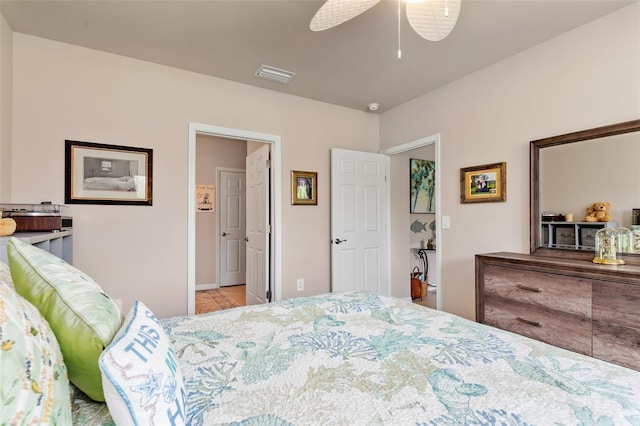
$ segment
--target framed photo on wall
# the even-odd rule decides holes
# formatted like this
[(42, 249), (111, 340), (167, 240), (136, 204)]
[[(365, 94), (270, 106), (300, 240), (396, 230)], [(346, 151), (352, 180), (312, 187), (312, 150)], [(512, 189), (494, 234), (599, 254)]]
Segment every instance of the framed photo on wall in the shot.
[(196, 212), (200, 212), (215, 213), (215, 187), (212, 185), (196, 185)]
[(430, 160), (414, 159), (410, 159), (410, 213), (435, 213), (435, 162)]
[(291, 185), (292, 205), (317, 205), (317, 172), (297, 171), (291, 171)]
[(150, 149), (66, 140), (65, 145), (65, 204), (93, 204), (152, 205), (152, 176), (153, 150)]
[(496, 163), (470, 167), (460, 169), (460, 187), (461, 193), (460, 197), (461, 203), (488, 202), (502, 202), (506, 201), (506, 162)]

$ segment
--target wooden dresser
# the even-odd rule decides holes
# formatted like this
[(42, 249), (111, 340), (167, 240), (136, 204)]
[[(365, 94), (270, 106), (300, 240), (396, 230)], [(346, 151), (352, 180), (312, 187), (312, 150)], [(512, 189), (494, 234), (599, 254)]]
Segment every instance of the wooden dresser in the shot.
[(599, 265), (583, 260), (567, 259), (511, 253), (476, 254), (476, 317), (477, 321), (636, 370), (640, 370), (640, 266), (634, 265), (612, 266)]

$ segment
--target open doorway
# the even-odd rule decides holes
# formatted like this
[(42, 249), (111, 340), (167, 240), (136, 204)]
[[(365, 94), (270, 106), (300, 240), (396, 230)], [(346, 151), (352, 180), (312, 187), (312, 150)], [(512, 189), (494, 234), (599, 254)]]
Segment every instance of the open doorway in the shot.
[(196, 192), (195, 241), (196, 245), (195, 260), (195, 277), (196, 291), (206, 291), (230, 285), (245, 284), (244, 240), (245, 236), (245, 160), (247, 153), (247, 143), (238, 140), (207, 134), (196, 134)]
[(267, 213), (270, 225), (269, 252), (271, 254), (267, 273), (268, 285), (271, 291), (270, 300), (280, 300), (281, 290), (281, 215), (280, 208), (281, 204), (280, 141), (280, 136), (194, 123), (189, 124), (189, 168), (188, 191), (188, 240), (187, 255), (188, 267), (187, 280), (188, 302), (188, 314), (193, 315), (195, 311), (196, 271), (196, 231), (197, 215), (196, 185), (200, 183), (196, 179), (196, 149), (198, 136), (203, 135), (225, 139), (228, 143), (240, 143), (246, 148), (247, 143), (258, 142), (262, 144), (269, 144), (271, 157), (269, 197), (271, 201)]
[[(436, 249), (429, 252), (428, 269), (429, 280), (432, 285), (431, 297), (435, 296), (435, 308), (441, 309), (442, 292), (441, 267), (441, 259), (443, 251), (440, 222), (441, 210), (440, 135), (437, 134), (386, 149), (380, 152), (390, 156), (391, 182), (391, 227), (391, 238), (390, 243), (392, 255), (390, 257), (393, 294), (399, 296), (410, 294), (410, 275), (414, 265), (424, 265), (417, 253), (422, 247), (422, 240), (425, 239), (425, 249), (429, 238), (435, 237), (433, 241)], [(418, 216), (411, 214), (410, 199), (410, 159), (416, 157), (424, 157), (435, 162), (435, 214), (427, 214)], [(422, 225), (424, 234), (413, 233), (410, 225), (417, 220)], [(426, 223), (427, 229), (423, 229)]]
[(201, 314), (245, 305), (246, 269), (246, 225), (246, 178), (245, 163), (248, 150), (248, 143), (215, 135), (197, 133), (196, 138), (196, 197), (195, 306), (195, 314)]

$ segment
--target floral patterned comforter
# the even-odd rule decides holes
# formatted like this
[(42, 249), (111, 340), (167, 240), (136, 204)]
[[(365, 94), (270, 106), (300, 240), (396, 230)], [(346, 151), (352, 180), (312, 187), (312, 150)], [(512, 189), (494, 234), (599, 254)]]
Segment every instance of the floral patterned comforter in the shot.
[(294, 299), (273, 304), (233, 309), (200, 316), (179, 317), (162, 320), (179, 357), (188, 392), (188, 419), (191, 425), (238, 424), (275, 425), (468, 425), (493, 424), (516, 425), (626, 425), (640, 425), (640, 373), (395, 298), (360, 292)]

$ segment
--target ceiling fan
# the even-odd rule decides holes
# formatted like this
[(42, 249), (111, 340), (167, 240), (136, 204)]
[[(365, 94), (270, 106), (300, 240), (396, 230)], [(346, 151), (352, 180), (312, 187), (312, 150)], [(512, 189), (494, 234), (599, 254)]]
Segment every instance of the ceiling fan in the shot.
[[(451, 32), (457, 21), (461, 7), (461, 0), (404, 0), (406, 4), (406, 14), (409, 22), (414, 31), (424, 38), (431, 41), (439, 41), (445, 38)], [(363, 13), (377, 4), (382, 0), (327, 0), (319, 9), (311, 20), (310, 27), (311, 31), (322, 31), (343, 23)]]

